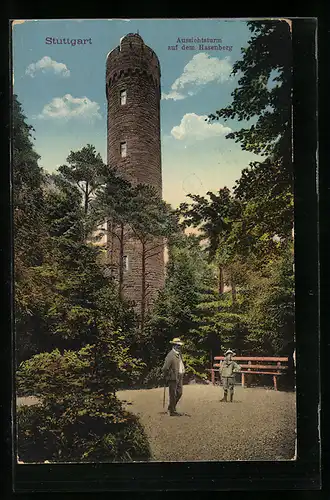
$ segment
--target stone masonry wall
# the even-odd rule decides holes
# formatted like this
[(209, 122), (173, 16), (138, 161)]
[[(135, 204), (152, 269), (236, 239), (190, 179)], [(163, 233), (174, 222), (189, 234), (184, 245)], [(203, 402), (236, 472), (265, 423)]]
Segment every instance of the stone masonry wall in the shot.
[[(150, 48), (145, 45), (141, 37), (136, 34), (129, 34), (121, 40), (120, 46), (111, 51), (107, 57), (106, 76), (106, 87), (108, 103), (108, 130), (107, 143), (108, 165), (117, 168), (120, 174), (135, 184), (142, 183), (154, 186), (161, 197), (162, 193), (161, 154), (160, 131), (160, 68), (157, 56)], [(124, 271), (124, 295), (140, 304), (141, 298), (142, 268), (141, 247), (140, 243), (132, 239), (127, 228), (125, 228), (127, 235), (125, 239), (124, 255), (128, 257), (128, 269)], [(148, 253), (154, 255), (146, 260), (147, 304), (151, 304), (156, 296), (158, 291), (164, 284), (164, 246), (162, 241), (156, 240), (149, 243), (149, 249), (156, 247)], [(114, 264), (119, 263), (119, 249), (118, 238), (114, 237), (112, 244), (112, 254), (111, 258)], [(127, 144), (127, 157), (121, 157), (120, 145), (123, 141)], [(120, 93), (124, 89), (127, 93), (126, 104), (122, 105), (120, 99)]]

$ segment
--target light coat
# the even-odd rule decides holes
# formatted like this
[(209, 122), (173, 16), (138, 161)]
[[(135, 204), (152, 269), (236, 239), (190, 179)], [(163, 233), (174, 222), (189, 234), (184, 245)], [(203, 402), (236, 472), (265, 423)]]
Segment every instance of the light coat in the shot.
[(181, 354), (177, 353), (172, 349), (167, 355), (162, 369), (164, 378), (168, 381), (178, 381), (179, 379), (180, 363), (180, 358), (182, 362)]
[(240, 372), (241, 368), (234, 360), (228, 361), (226, 359), (221, 362), (219, 370), (221, 378), (234, 377), (234, 373)]

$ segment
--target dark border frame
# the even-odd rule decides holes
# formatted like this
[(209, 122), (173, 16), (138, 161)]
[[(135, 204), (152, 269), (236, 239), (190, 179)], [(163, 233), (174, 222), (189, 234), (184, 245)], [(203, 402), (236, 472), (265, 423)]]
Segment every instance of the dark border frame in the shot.
[[(14, 411), (12, 399), (12, 378), (5, 388), (6, 405), (4, 411), (6, 462), (7, 477), (14, 479), (14, 493), (36, 492), (162, 491), (166, 491), (269, 490), (320, 490), (320, 415), (319, 411), (320, 395), (319, 286), (318, 213), (317, 177), (317, 94), (316, 19), (291, 18), (293, 23), (293, 49), (294, 63), (293, 86), (294, 90), (295, 210), (296, 331), (297, 341), (297, 404), (298, 460), (290, 462), (222, 462), (123, 464), (69, 464), (17, 465), (12, 454), (11, 419)], [(4, 272), (4, 288), (6, 300), (3, 304), (5, 330), (12, 331), (13, 326), (12, 309), (12, 225), (10, 181), (10, 169), (2, 169), (1, 218), (3, 232), (1, 246)], [(10, 165), (8, 136), (10, 97), (10, 92), (1, 103), (4, 107), (6, 146), (3, 165)], [(13, 375), (13, 346), (9, 336), (5, 340), (3, 368)], [(4, 86), (9, 88), (8, 76)], [(145, 17), (140, 10), (138, 17)]]

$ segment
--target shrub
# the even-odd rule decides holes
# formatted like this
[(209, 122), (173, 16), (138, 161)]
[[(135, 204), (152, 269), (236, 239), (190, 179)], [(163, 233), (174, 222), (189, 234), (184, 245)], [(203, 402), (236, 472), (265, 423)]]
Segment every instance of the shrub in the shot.
[(185, 377), (186, 381), (190, 380), (203, 381), (207, 381), (208, 377), (205, 371), (205, 366), (207, 366), (207, 358), (205, 354), (202, 354), (196, 350), (193, 353), (193, 345), (191, 341), (187, 343), (187, 351), (183, 353), (182, 357), (185, 365)]
[(164, 380), (162, 372), (162, 366), (163, 364), (154, 367), (148, 372), (143, 381), (143, 385), (147, 388), (158, 387), (163, 386), (164, 382)]
[(18, 409), (18, 452), (20, 459), (24, 462), (42, 462), (46, 460), (53, 462), (94, 462), (148, 461), (150, 457), (150, 450), (147, 438), (143, 429), (136, 416), (124, 410), (121, 404), (115, 396), (106, 397), (86, 395), (73, 400), (71, 405), (53, 402), (31, 406), (23, 406)]
[(127, 373), (139, 373), (140, 368), (139, 361), (129, 357), (126, 349), (120, 347), (119, 342), (115, 350), (113, 343), (107, 343), (103, 338), (103, 342), (85, 347), (79, 351), (66, 351), (62, 354), (59, 350), (37, 355), (21, 364), (17, 374), (17, 382), (18, 390), (38, 397), (42, 403), (33, 406), (18, 409), (18, 454), (23, 462), (36, 461), (108, 461), (147, 460), (150, 456), (149, 446), (142, 427), (136, 417), (123, 409), (122, 403), (115, 396), (116, 389)]

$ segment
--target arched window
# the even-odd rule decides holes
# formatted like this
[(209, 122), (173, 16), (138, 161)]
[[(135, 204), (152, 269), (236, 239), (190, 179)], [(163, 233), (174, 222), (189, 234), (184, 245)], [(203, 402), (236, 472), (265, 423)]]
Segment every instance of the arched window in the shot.
[(126, 104), (127, 96), (127, 91), (125, 90), (121, 90), (120, 93), (120, 101), (121, 105), (125, 105)]
[(127, 155), (127, 143), (125, 142), (121, 142), (120, 145), (120, 153), (121, 157), (126, 157)]

